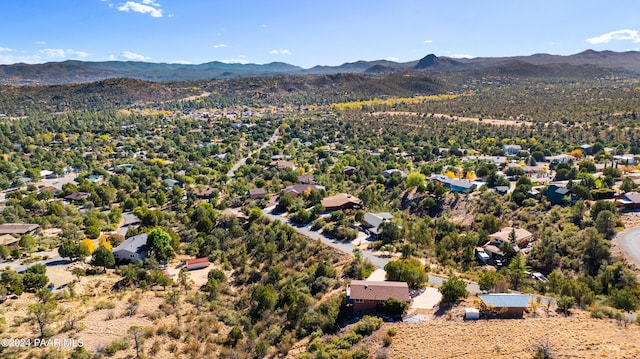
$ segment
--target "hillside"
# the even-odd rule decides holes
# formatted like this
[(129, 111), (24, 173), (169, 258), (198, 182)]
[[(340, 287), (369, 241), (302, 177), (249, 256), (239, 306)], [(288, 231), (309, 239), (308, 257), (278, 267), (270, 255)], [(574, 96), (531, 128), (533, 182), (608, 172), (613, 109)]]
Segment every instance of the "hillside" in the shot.
[(10, 65), (0, 65), (0, 85), (27, 85), (89, 82), (122, 77), (161, 82), (234, 78), (243, 77), (316, 74), (323, 75), (342, 73), (372, 73), (401, 71), (433, 71), (444, 72), (468, 70), (483, 71), (490, 71), (515, 63), (524, 63), (537, 66), (552, 65), (562, 74), (566, 71), (572, 72), (576, 66), (591, 66), (590, 74), (618, 72), (625, 74), (636, 74), (640, 72), (640, 53), (635, 51), (621, 53), (609, 51), (598, 52), (589, 50), (580, 53), (568, 56), (537, 54), (525, 56), (490, 58), (456, 59), (430, 54), (421, 59), (402, 63), (385, 60), (365, 61), (358, 61), (337, 66), (325, 66), (319, 65), (306, 69), (280, 62), (265, 64), (249, 64), (227, 63), (216, 61), (197, 65), (120, 61), (94, 62), (70, 61), (29, 65), (22, 63)]

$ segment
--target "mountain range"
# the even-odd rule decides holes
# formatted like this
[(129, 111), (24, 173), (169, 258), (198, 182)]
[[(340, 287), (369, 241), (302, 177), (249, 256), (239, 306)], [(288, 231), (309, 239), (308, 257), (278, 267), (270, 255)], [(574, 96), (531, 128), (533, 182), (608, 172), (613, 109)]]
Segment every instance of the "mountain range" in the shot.
[(0, 65), (0, 85), (22, 85), (83, 83), (115, 78), (128, 78), (159, 82), (220, 79), (258, 76), (352, 73), (371, 74), (420, 71), (436, 73), (465, 72), (478, 72), (522, 76), (560, 76), (564, 74), (601, 76), (612, 75), (640, 76), (640, 52), (635, 51), (621, 52), (587, 50), (577, 54), (566, 56), (546, 54), (536, 54), (528, 56), (502, 57), (483, 57), (468, 59), (441, 57), (430, 54), (419, 60), (403, 63), (384, 60), (370, 61), (359, 61), (338, 66), (317, 66), (307, 69), (280, 62), (265, 64), (249, 64), (225, 63), (216, 61), (197, 65), (115, 61), (101, 62), (86, 62), (73, 60), (40, 64), (24, 64)]

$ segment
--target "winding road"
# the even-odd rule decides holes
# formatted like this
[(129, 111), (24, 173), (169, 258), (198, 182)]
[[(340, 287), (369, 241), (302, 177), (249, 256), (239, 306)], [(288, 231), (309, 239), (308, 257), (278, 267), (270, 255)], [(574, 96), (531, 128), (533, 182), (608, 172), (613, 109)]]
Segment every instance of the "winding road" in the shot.
[[(312, 239), (318, 240), (327, 245), (349, 254), (352, 254), (355, 246), (349, 242), (338, 241), (328, 238), (316, 231), (312, 231), (309, 226), (291, 226), (299, 233)], [(378, 268), (384, 269), (384, 266), (390, 261), (387, 259), (378, 257), (368, 250), (361, 250), (363, 257), (368, 259)], [(286, 218), (281, 214), (272, 213), (273, 207), (269, 208), (265, 208), (263, 214), (271, 220), (274, 221), (278, 220), (279, 222), (290, 224), (287, 218)], [(440, 287), (448, 278), (439, 276), (429, 273), (429, 277), (428, 284)], [(467, 290), (470, 292), (480, 293), (480, 289), (477, 283), (473, 283), (467, 282)]]
[(614, 240), (627, 255), (636, 264), (640, 266), (640, 227), (636, 227), (624, 231), (618, 234)]

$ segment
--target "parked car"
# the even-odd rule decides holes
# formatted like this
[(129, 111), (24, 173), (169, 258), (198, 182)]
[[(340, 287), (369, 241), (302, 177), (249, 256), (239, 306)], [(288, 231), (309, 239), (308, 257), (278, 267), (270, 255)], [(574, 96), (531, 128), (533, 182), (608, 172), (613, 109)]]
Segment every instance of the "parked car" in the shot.
[(549, 281), (544, 275), (539, 272), (533, 272), (531, 275), (533, 279), (539, 280), (546, 283), (547, 282)]

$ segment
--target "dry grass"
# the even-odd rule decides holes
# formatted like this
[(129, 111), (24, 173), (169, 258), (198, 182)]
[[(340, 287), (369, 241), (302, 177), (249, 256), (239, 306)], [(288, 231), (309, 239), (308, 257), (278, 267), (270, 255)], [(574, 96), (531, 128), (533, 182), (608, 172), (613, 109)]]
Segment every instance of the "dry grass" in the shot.
[(381, 338), (391, 326), (398, 330), (387, 352), (387, 358), (531, 358), (538, 347), (548, 344), (555, 358), (640, 358), (640, 331), (637, 324), (631, 324), (626, 327), (614, 320), (603, 320), (591, 319), (588, 312), (577, 312), (570, 317), (532, 318), (517, 320), (484, 320), (465, 322), (458, 320), (440, 320), (417, 324), (386, 324), (377, 334)]

